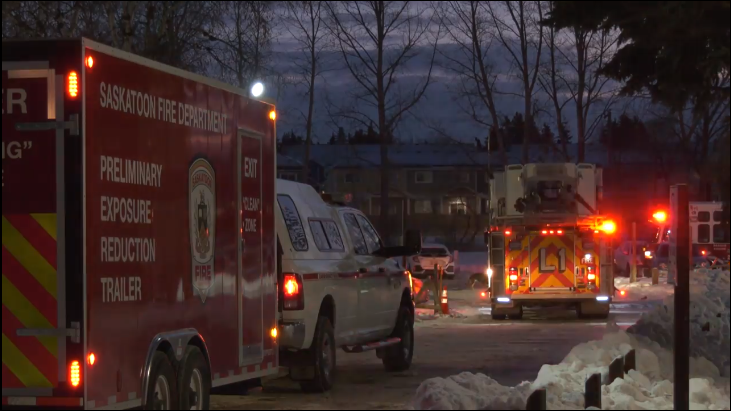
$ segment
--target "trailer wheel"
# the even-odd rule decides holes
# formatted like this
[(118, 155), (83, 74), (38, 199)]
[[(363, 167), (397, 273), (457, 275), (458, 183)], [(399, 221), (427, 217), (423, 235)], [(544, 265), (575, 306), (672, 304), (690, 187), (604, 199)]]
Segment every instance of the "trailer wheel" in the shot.
[(165, 353), (159, 351), (154, 354), (151, 365), (149, 382), (148, 383), (147, 396), (145, 404), (145, 409), (150, 410), (170, 410), (179, 409), (178, 402), (178, 389), (176, 377), (174, 369), (168, 357)]
[(393, 336), (402, 339), (399, 344), (384, 349), (382, 362), (387, 372), (402, 372), (408, 370), (411, 366), (413, 358), (414, 340), (414, 334), (413, 323), (411, 319), (411, 314), (408, 308), (402, 307), (399, 314)]
[(179, 383), (179, 401), (180, 409), (189, 410), (206, 410), (210, 408), (210, 400), (211, 380), (210, 369), (205, 358), (199, 348), (192, 346), (188, 346), (178, 369)]
[(336, 355), (333, 326), (328, 318), (324, 317), (319, 317), (312, 346), (309, 351), (310, 359), (311, 363), (314, 367), (314, 379), (300, 383), (302, 390), (309, 393), (321, 393), (329, 391), (333, 386), (334, 377), (336, 366)]

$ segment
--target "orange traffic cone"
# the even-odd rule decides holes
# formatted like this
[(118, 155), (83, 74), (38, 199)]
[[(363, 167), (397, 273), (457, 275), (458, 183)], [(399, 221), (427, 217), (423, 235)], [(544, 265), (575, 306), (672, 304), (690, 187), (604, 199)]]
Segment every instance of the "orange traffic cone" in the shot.
[(446, 285), (443, 289), (441, 299), (441, 308), (442, 314), (447, 315), (449, 315), (448, 294)]

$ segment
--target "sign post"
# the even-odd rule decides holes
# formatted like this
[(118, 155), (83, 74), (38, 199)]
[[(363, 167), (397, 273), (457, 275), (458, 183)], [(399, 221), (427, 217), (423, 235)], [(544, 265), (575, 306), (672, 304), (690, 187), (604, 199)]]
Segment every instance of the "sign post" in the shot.
[(630, 256), (631, 254), (630, 279), (630, 283), (634, 283), (637, 282), (637, 226), (636, 222), (632, 222), (632, 232), (631, 251)]
[(675, 289), (674, 328), (674, 406), (675, 410), (689, 409), (689, 279), (691, 248), (690, 233), (688, 188), (686, 184), (671, 185), (670, 196), (671, 212), (672, 220), (670, 236), (670, 266), (674, 276)]

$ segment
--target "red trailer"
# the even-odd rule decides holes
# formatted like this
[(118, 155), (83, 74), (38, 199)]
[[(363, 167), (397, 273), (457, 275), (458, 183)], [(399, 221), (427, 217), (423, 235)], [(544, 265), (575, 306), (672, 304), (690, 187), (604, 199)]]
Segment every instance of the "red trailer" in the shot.
[(274, 220), (276, 156), (274, 106), (251, 99), (245, 91), (81, 38), (77, 40), (3, 42), (2, 335), (2, 404), (6, 405), (99, 408), (208, 408), (210, 388), (272, 375), (278, 373), (276, 243)]

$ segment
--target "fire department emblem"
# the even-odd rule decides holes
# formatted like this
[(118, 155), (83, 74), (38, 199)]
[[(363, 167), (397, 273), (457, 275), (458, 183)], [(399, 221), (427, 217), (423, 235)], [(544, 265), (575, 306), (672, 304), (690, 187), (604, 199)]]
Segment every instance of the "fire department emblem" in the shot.
[(213, 284), (215, 273), (214, 269), (216, 226), (216, 208), (215, 175), (214, 169), (206, 159), (196, 159), (189, 169), (189, 216), (192, 270), (192, 284), (195, 292), (204, 304)]

